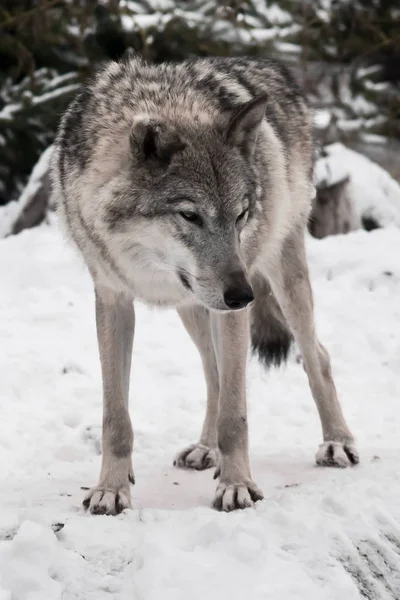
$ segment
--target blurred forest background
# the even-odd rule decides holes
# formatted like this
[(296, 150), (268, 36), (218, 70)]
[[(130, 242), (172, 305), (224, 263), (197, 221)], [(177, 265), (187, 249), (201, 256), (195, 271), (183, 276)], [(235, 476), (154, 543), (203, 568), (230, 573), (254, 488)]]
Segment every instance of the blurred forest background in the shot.
[(337, 140), (366, 154), (386, 168), (395, 179), (400, 179), (400, 0), (251, 0), (191, 0), (183, 1), (161, 0), (0, 0), (0, 205), (4, 205), (20, 196), (34, 166), (45, 149), (52, 143), (60, 116), (84, 80), (99, 61), (120, 58), (136, 51), (151, 61), (177, 60), (190, 56), (246, 54), (279, 58), (291, 66), (305, 90), (316, 115), (316, 137), (322, 146)]

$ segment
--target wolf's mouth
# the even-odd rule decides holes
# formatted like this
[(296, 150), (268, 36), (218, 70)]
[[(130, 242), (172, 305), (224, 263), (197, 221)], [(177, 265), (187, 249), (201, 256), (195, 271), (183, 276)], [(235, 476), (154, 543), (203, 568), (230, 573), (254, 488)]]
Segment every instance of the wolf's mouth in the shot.
[(193, 291), (188, 279), (185, 274), (181, 271), (180, 272), (179, 270), (178, 275), (184, 288), (192, 292)]

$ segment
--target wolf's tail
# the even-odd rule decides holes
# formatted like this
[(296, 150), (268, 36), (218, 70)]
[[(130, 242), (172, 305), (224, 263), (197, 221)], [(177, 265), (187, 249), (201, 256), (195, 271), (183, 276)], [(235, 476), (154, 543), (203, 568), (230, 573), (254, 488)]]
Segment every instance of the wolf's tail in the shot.
[(266, 366), (278, 366), (287, 359), (293, 341), (293, 337), (288, 327), (282, 312), (267, 280), (258, 274), (252, 280), (252, 285), (256, 299), (252, 307), (251, 314), (251, 339), (253, 352), (258, 355), (259, 360)]

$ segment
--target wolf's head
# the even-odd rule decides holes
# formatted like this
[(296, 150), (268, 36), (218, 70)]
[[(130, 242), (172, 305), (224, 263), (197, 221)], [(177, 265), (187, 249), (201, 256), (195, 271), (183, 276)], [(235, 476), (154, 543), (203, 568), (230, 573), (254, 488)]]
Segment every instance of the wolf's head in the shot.
[(215, 310), (233, 310), (243, 308), (255, 298), (247, 275), (252, 236), (257, 219), (257, 197), (260, 193), (258, 172), (255, 166), (256, 140), (265, 111), (266, 97), (262, 96), (244, 104), (224, 121), (212, 124), (194, 120), (177, 119), (169, 121), (162, 118), (136, 117), (130, 136), (129, 192), (110, 207), (109, 217), (110, 229), (122, 233), (133, 241), (124, 245), (129, 249), (134, 247), (136, 255), (150, 257), (153, 267), (174, 275), (178, 284), (207, 308)]

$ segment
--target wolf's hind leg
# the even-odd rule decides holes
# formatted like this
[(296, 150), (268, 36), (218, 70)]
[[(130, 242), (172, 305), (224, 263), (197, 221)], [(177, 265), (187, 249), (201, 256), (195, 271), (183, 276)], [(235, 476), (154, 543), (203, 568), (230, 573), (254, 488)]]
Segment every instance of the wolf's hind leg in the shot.
[(204, 307), (196, 306), (179, 309), (178, 312), (185, 327), (199, 351), (202, 361), (207, 387), (207, 406), (205, 419), (199, 442), (188, 446), (177, 454), (174, 460), (175, 466), (200, 470), (216, 466), (218, 458), (217, 443), (217, 428), (219, 386), (218, 369), (211, 334), (209, 313)]
[(301, 351), (312, 394), (316, 403), (321, 422), (323, 434), (323, 441), (316, 455), (317, 465), (344, 467), (360, 462), (354, 443), (354, 439), (345, 421), (337, 395), (332, 376), (329, 354), (318, 340), (315, 330), (313, 310), (313, 300), (306, 258), (303, 233), (299, 233), (285, 242), (280, 259), (269, 271), (270, 283), (274, 294), (291, 329)]
[(128, 407), (129, 381), (135, 317), (133, 301), (108, 289), (96, 287), (96, 321), (103, 380), (103, 425), (102, 448), (102, 465), (99, 484), (89, 491), (84, 501), (84, 506), (94, 514), (116, 514), (131, 506), (130, 493), (130, 483), (134, 482), (132, 463), (133, 434)]

